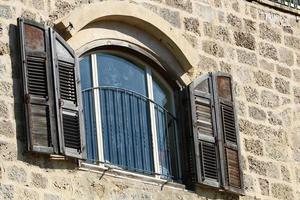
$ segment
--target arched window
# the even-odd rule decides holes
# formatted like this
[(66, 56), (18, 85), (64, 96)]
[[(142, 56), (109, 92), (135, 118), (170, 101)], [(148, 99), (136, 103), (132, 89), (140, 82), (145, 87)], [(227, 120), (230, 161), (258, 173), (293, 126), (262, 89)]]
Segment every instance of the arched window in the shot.
[(80, 66), (81, 85), (84, 109), (86, 137), (87, 155), (89, 162), (97, 162), (114, 165), (132, 171), (154, 175), (159, 175), (163, 178), (168, 178), (177, 179), (179, 175), (178, 152), (174, 95), (174, 90), (165, 78), (158, 71), (156, 67), (137, 56), (118, 50), (100, 50), (87, 53), (81, 57)]

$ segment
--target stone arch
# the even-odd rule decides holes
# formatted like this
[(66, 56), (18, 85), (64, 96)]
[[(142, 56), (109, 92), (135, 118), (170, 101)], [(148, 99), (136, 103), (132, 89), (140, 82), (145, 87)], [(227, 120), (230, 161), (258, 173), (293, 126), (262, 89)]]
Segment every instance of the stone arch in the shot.
[(75, 35), (80, 35), (80, 32), (85, 31), (86, 35), (91, 34), (86, 31), (91, 27), (91, 24), (107, 23), (109, 21), (127, 24), (135, 28), (137, 28), (151, 35), (172, 53), (182, 69), (182, 73), (180, 75), (181, 82), (188, 84), (190, 81), (187, 75), (188, 71), (197, 66), (199, 59), (198, 54), (183, 36), (181, 31), (173, 27), (161, 17), (140, 5), (134, 3), (120, 2), (113, 4), (110, 2), (99, 2), (101, 3), (89, 4), (76, 9), (65, 18), (56, 24), (55, 28), (62, 34), (64, 38), (74, 42)]

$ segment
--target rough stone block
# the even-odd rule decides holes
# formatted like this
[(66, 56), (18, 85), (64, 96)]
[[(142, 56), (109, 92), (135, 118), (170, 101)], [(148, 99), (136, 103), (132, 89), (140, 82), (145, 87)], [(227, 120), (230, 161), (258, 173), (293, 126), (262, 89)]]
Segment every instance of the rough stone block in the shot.
[(243, 50), (237, 49), (237, 54), (238, 60), (240, 63), (249, 64), (247, 65), (257, 66), (257, 59), (256, 54), (252, 52), (248, 52)]
[(184, 10), (190, 13), (192, 13), (192, 2), (189, 0), (166, 0), (166, 4), (174, 7), (177, 8)]
[(200, 35), (199, 24), (199, 23), (198, 19), (190, 17), (188, 18), (184, 18), (184, 24), (185, 30), (192, 32), (198, 35)]
[(291, 70), (289, 68), (280, 66), (281, 65), (277, 65), (276, 69), (277, 68), (278, 75), (279, 74), (286, 77), (290, 78), (291, 76)]
[(276, 144), (278, 143), (269, 142), (265, 144), (266, 150), (266, 152), (268, 157), (275, 160), (284, 162), (285, 161), (288, 159), (288, 151), (287, 153), (286, 148), (284, 145)]
[(8, 19), (12, 18), (13, 15), (12, 10), (10, 6), (2, 5), (0, 5), (0, 17), (3, 18)]
[(217, 62), (213, 59), (200, 55), (200, 61), (198, 65), (201, 71), (202, 70), (208, 71), (213, 70), (217, 70), (218, 68)]
[(9, 185), (3, 184), (0, 183), (0, 197), (4, 200), (10, 200), (14, 198), (14, 187), (13, 185)]
[(61, 198), (57, 195), (45, 193), (44, 196), (44, 200), (60, 200)]
[(245, 32), (254, 33), (256, 32), (256, 22), (253, 21), (249, 19), (243, 19), (244, 23), (244, 26)]
[(259, 29), (260, 37), (263, 39), (267, 40), (271, 42), (281, 43), (281, 30), (277, 28), (272, 27), (268, 24), (264, 23), (260, 23), (262, 24), (259, 24)]
[(19, 183), (25, 183), (27, 179), (27, 174), (25, 170), (21, 167), (18, 167), (14, 165), (7, 168), (7, 175), (10, 180), (15, 181)]
[(44, 8), (44, 1), (42, 0), (32, 0), (32, 5), (35, 9), (39, 10), (43, 10)]
[(246, 98), (247, 101), (250, 102), (258, 104), (259, 102), (259, 94), (257, 90), (256, 89), (249, 86), (245, 86), (244, 89), (245, 94)]
[(10, 53), (10, 51), (8, 43), (4, 43), (0, 41), (0, 55), (5, 55)]
[(244, 103), (240, 101), (236, 101), (235, 104), (236, 108), (237, 106), (237, 111), (239, 116), (245, 116), (246, 114), (246, 108), (247, 108), (245, 104), (246, 103)]
[(245, 150), (255, 155), (259, 156), (263, 156), (264, 153), (263, 152), (264, 147), (262, 142), (260, 140), (250, 139), (244, 139)]
[(270, 111), (266, 114), (268, 114), (268, 120), (271, 125), (282, 125), (283, 122), (282, 121), (281, 117), (277, 114), (271, 111)]
[(237, 28), (241, 28), (242, 26), (242, 20), (238, 17), (232, 14), (229, 14), (227, 17), (227, 23), (228, 23), (232, 26)]
[(285, 36), (284, 38), (284, 42), (286, 46), (297, 49), (300, 49), (300, 39), (293, 36)]
[(47, 187), (48, 183), (48, 179), (41, 174), (39, 173), (32, 173), (31, 176), (32, 185), (38, 188), (43, 188), (43, 189)]
[(269, 91), (262, 91), (261, 94), (261, 104), (262, 106), (267, 107), (274, 108), (279, 106), (280, 105), (279, 100), (279, 96)]
[(273, 88), (272, 85), (273, 83), (271, 75), (267, 73), (260, 71), (256, 71), (258, 72), (254, 72), (254, 79), (257, 85), (268, 88)]
[(251, 106), (250, 108), (249, 106), (249, 116), (254, 119), (258, 120), (263, 121), (266, 119), (266, 114), (263, 110), (256, 107)]
[(290, 92), (290, 82), (282, 78), (278, 78), (276, 77), (274, 81), (275, 85), (275, 87), (277, 90), (278, 91), (281, 93), (285, 94), (289, 94)]
[(281, 47), (280, 49), (279, 47), (279, 61), (282, 63), (284, 63), (290, 66), (292, 66), (294, 63), (294, 56), (293, 51), (289, 50), (285, 48)]
[(16, 192), (17, 198), (15, 199), (30, 200), (39, 200), (39, 193), (33, 190), (31, 190), (26, 188), (24, 189), (19, 189), (21, 190)]
[(266, 162), (255, 159), (253, 156), (248, 156), (248, 160), (249, 168), (250, 172), (256, 173), (257, 174), (266, 176), (267, 174), (268, 166)]
[(290, 182), (291, 178), (290, 169), (289, 171), (288, 167), (285, 166), (281, 166), (281, 175), (283, 180), (289, 182)]
[(274, 60), (278, 60), (278, 53), (276, 47), (274, 45), (267, 43), (261, 43), (263, 42), (259, 43), (259, 54), (264, 57), (267, 58), (273, 59)]
[(299, 104), (300, 102), (300, 87), (294, 87), (293, 91), (294, 90), (295, 103)]
[(15, 145), (7, 142), (3, 141), (0, 140), (0, 158), (5, 161), (11, 161), (16, 160), (16, 152)]
[(180, 15), (178, 11), (172, 11), (168, 9), (164, 8), (163, 8), (159, 10), (159, 15), (167, 21), (172, 25), (179, 28), (181, 27), (180, 19)]
[(262, 195), (269, 196), (269, 190), (270, 192), (269, 185), (269, 181), (267, 179), (259, 178), (259, 182), (260, 190)]
[(26, 10), (24, 10), (21, 15), (24, 19), (33, 20), (35, 21), (36, 19), (36, 14), (30, 11)]
[(286, 33), (293, 34), (294, 31), (293, 30), (291, 26), (286, 25), (282, 27), (283, 31)]
[(216, 15), (215, 10), (210, 6), (209, 5), (195, 4), (195, 6), (194, 13), (200, 18), (204, 21), (207, 22), (211, 22), (215, 19)]
[(244, 177), (244, 188), (246, 192), (253, 192), (254, 190), (254, 181), (252, 176), (250, 175), (244, 174), (243, 179)]
[(3, 135), (7, 137), (11, 138), (15, 136), (15, 133), (14, 128), (11, 121), (7, 120), (0, 120), (0, 135)]
[(202, 42), (202, 45), (203, 51), (209, 54), (213, 55), (217, 57), (224, 57), (224, 51), (223, 47), (218, 44), (218, 43), (211, 41), (206, 40)]
[(229, 30), (228, 29), (227, 27), (219, 26), (215, 26), (210, 23), (206, 22), (204, 22), (203, 25), (203, 29), (204, 35), (205, 35), (214, 39), (226, 42), (231, 43)]
[(275, 71), (274, 70), (274, 64), (267, 61), (263, 59), (261, 59), (260, 61), (259, 59), (259, 64), (260, 68), (267, 70), (271, 72)]
[(71, 182), (72, 183), (71, 179), (62, 177), (54, 177), (54, 180), (51, 182), (53, 182), (53, 186), (56, 190), (60, 191), (63, 190), (70, 191), (72, 190), (72, 186)]
[(0, 100), (0, 118), (3, 117), (1, 118), (6, 118), (6, 120), (9, 116), (9, 110), (7, 104), (8, 103), (3, 102), (5, 101)]
[(6, 96), (13, 97), (12, 84), (8, 82), (1, 82), (0, 80), (0, 97), (1, 95)]
[(273, 183), (271, 186), (272, 197), (273, 196), (275, 198), (286, 200), (290, 200), (294, 199), (293, 190), (290, 186), (284, 184), (278, 183)]
[(240, 32), (234, 32), (234, 36), (235, 44), (238, 46), (243, 47), (248, 49), (253, 50), (255, 49), (255, 45), (256, 45), (254, 36), (248, 33)]
[(198, 41), (196, 36), (186, 33), (183, 34), (183, 35), (186, 39), (191, 45), (191, 46), (195, 48), (196, 47), (198, 46)]
[(222, 61), (219, 62), (221, 63), (219, 63), (221, 71), (227, 73), (231, 73), (232, 69), (232, 68), (231, 64), (226, 63)]
[(296, 82), (300, 82), (300, 70), (296, 69), (293, 70), (293, 75), (294, 79)]

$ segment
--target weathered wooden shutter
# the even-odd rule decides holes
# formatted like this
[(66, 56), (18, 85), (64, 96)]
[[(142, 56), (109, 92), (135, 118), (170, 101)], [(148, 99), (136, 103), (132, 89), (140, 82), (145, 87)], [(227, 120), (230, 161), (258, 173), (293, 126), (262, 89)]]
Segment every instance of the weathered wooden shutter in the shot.
[(205, 75), (207, 76), (202, 76), (192, 82), (189, 87), (190, 91), (191, 110), (192, 118), (193, 131), (194, 145), (195, 157), (196, 161), (197, 177), (198, 183), (211, 186), (218, 187), (220, 186), (220, 181), (219, 158), (217, 144), (217, 135), (215, 119), (215, 113), (213, 93), (211, 74)]
[(52, 71), (50, 59), (50, 49), (48, 37), (49, 35), (49, 30), (45, 25), (29, 21), (19, 18), (18, 21), (21, 54), (22, 60), (22, 76), (26, 117), (26, 121), (28, 144), (28, 150), (31, 151), (45, 153), (58, 153), (57, 142), (57, 131), (56, 126), (54, 101)]
[(81, 93), (79, 76), (79, 72), (78, 61), (74, 51), (72, 49), (55, 31), (51, 29), (52, 60), (54, 68), (54, 74), (56, 97), (56, 107), (58, 115), (58, 129), (60, 141), (60, 151), (67, 156), (78, 158), (85, 158), (85, 147), (84, 126), (82, 116), (83, 116), (82, 112)]
[(231, 76), (228, 74), (218, 72), (213, 74), (213, 78), (215, 97), (215, 103), (217, 111), (218, 136), (219, 142), (219, 149), (221, 157), (221, 164), (223, 173), (223, 185), (225, 189), (240, 193), (242, 186), (242, 177), (241, 173), (239, 145), (238, 135), (235, 110), (234, 107), (234, 103), (232, 91), (232, 85)]

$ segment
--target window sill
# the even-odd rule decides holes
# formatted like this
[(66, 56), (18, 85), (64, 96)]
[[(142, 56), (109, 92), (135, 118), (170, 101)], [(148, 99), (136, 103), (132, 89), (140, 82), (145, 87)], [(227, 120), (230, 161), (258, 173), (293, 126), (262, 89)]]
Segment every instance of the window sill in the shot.
[(131, 172), (116, 168), (110, 168), (103, 165), (98, 165), (81, 162), (79, 162), (79, 170), (93, 172), (118, 178), (127, 179), (138, 181), (148, 184), (160, 186), (161, 188), (165, 187), (182, 190), (185, 190), (185, 185), (171, 181), (166, 180), (151, 176), (144, 175), (132, 172)]
[(266, 5), (271, 7), (272, 8), (292, 14), (299, 16), (300, 16), (300, 10), (297, 8), (293, 8), (286, 5), (281, 4), (268, 0), (247, 0), (250, 1), (254, 1), (260, 4)]

